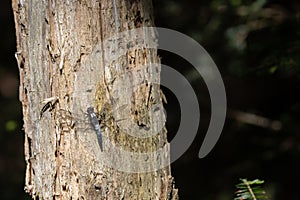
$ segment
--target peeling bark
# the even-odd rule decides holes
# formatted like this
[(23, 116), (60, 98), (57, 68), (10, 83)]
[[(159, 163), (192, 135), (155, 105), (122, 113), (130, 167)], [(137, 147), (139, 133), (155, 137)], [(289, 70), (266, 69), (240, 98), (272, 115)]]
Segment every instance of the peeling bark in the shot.
[[(130, 1), (108, 0), (101, 1), (93, 0), (64, 1), (50, 0), (12, 0), (14, 13), (17, 39), (17, 58), (20, 74), (20, 101), (22, 102), (24, 119), (26, 172), (25, 189), (35, 199), (177, 199), (178, 195), (170, 171), (170, 166), (161, 167), (162, 163), (169, 162), (169, 145), (166, 138), (165, 117), (163, 113), (159, 80), (160, 65), (153, 66), (148, 64), (160, 62), (155, 48), (134, 48), (137, 37), (140, 43), (156, 42), (155, 30), (146, 33), (136, 28), (153, 26), (152, 5), (148, 0), (140, 1), (136, 0)], [(100, 151), (95, 132), (80, 127), (83, 123), (78, 120), (78, 116), (84, 118), (88, 106), (93, 106), (100, 115), (104, 151)], [(119, 39), (110, 39), (115, 33), (136, 29), (136, 31)], [(155, 151), (164, 147), (163, 151)]]

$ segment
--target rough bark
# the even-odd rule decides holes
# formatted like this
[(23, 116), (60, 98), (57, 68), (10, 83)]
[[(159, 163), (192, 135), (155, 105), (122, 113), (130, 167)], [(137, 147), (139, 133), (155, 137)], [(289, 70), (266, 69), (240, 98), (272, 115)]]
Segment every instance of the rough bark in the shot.
[[(125, 35), (123, 39), (110, 39), (115, 33), (153, 25), (152, 8), (150, 1), (88, 0), (67, 1), (49, 0), (12, 0), (14, 13), (17, 39), (17, 51), (16, 56), (20, 72), (20, 99), (22, 103), (24, 120), (26, 173), (25, 189), (35, 199), (178, 199), (177, 191), (174, 186), (169, 166), (159, 167), (170, 159), (168, 149), (156, 153), (144, 154), (163, 147), (168, 147), (164, 125), (165, 119), (162, 109), (161, 95), (159, 87), (159, 79), (160, 65), (152, 66), (148, 63), (160, 63), (155, 48), (134, 49), (136, 39), (132, 40), (133, 35)], [(101, 153), (96, 138), (96, 134), (81, 127), (84, 123), (80, 122), (78, 118), (86, 118), (84, 113), (89, 106), (94, 106), (100, 115), (104, 149)], [(146, 33), (138, 30), (131, 33), (144, 43), (155, 42), (155, 30)], [(52, 107), (44, 112), (40, 112), (47, 102), (52, 102)], [(115, 58), (122, 48), (125, 53)], [(136, 153), (130, 154), (123, 155), (123, 151)], [(159, 166), (157, 170), (153, 171), (153, 166)], [(135, 155), (140, 155), (130, 162)]]

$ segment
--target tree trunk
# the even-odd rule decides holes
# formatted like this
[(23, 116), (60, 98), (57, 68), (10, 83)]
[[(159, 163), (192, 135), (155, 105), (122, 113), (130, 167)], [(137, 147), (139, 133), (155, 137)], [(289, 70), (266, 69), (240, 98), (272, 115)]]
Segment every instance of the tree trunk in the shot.
[[(18, 51), (16, 55), (20, 72), (20, 99), (22, 103), (24, 119), (26, 172), (25, 189), (35, 199), (178, 199), (177, 191), (174, 187), (169, 165), (163, 165), (169, 162), (169, 145), (166, 138), (165, 117), (162, 111), (161, 93), (159, 86), (159, 78), (160, 66), (156, 48), (140, 47), (156, 41), (155, 29), (142, 29), (153, 25), (152, 6), (148, 0), (132, 0), (128, 1), (112, 0), (79, 0), (75, 1), (39, 0), (12, 0), (15, 19)], [(103, 141), (98, 141), (96, 132), (87, 119), (86, 113), (87, 107), (94, 107), (99, 116)], [(103, 149), (98, 148), (101, 142)], [(154, 67), (151, 63), (158, 63)]]

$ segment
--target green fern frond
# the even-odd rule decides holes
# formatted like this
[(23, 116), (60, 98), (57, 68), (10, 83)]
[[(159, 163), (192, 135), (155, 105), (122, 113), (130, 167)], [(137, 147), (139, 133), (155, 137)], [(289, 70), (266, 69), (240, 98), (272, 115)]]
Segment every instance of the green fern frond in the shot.
[(240, 179), (241, 181), (242, 182), (236, 185), (236, 186), (238, 190), (236, 192), (236, 198), (235, 196), (234, 200), (266, 200), (268, 199), (266, 193), (262, 187), (262, 185), (264, 182), (265, 181), (256, 179), (252, 181), (248, 181), (247, 179)]

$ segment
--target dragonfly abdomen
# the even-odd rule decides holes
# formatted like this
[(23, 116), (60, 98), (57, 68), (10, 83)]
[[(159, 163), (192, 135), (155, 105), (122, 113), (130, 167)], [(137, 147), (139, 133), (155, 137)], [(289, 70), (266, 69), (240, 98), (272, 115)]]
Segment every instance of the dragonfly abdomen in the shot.
[(102, 136), (100, 126), (96, 113), (94, 112), (94, 108), (92, 107), (88, 107), (87, 109), (87, 113), (88, 111), (90, 121), (94, 128), (96, 132), (99, 146), (100, 146), (101, 152), (103, 149), (102, 140)]

